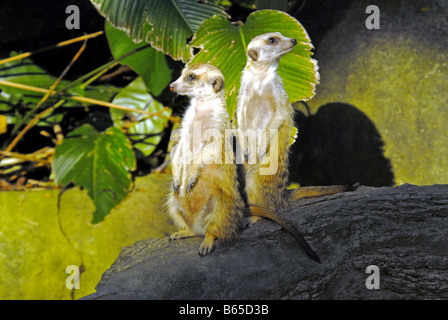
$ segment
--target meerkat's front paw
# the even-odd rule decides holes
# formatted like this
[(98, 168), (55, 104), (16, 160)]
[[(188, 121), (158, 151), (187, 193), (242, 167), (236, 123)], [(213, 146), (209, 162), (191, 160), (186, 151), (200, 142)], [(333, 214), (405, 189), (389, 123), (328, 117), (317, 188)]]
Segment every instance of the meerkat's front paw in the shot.
[(215, 236), (214, 236), (210, 234), (206, 234), (206, 235), (199, 248), (198, 253), (201, 257), (211, 253), (215, 248)]
[(177, 232), (176, 232), (170, 235), (169, 240), (176, 240), (186, 238), (194, 237), (198, 236), (191, 231), (189, 230), (182, 230)]

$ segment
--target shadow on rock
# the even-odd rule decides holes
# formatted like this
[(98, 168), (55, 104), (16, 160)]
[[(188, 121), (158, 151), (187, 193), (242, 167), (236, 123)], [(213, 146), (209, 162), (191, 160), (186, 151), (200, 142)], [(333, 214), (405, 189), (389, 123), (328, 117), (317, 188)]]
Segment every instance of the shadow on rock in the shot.
[(299, 129), (299, 134), (297, 140), (292, 146), (290, 160), (290, 181), (298, 183), (302, 186), (348, 184), (358, 183), (368, 186), (392, 186), (394, 182), (394, 175), (391, 168), (390, 160), (383, 155), (384, 142), (375, 126), (366, 115), (352, 105), (343, 103), (329, 103), (320, 107), (315, 115), (310, 114), (306, 115), (300, 111), (296, 111), (295, 117), (296, 125)]

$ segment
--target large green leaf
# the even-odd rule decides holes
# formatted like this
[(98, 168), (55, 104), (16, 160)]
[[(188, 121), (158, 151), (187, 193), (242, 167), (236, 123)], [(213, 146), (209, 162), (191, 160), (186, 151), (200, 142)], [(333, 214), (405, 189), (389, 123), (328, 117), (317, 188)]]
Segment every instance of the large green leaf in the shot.
[(101, 133), (89, 125), (83, 125), (69, 134), (64, 140), (62, 144), (56, 147), (53, 166), (56, 182), (62, 185), (66, 185), (72, 182), (81, 187), (87, 189), (89, 197), (93, 200), (96, 210), (93, 214), (92, 223), (101, 222), (107, 214), (125, 197), (132, 183), (130, 171), (135, 169), (135, 160), (131, 144), (118, 127), (112, 127)]
[(180, 0), (90, 0), (100, 13), (111, 23), (116, 27), (125, 31), (137, 43), (144, 41), (149, 43), (155, 48), (166, 54), (170, 55), (173, 59), (186, 61), (191, 57), (191, 53), (186, 45), (188, 39), (197, 29), (202, 22), (215, 15), (226, 16), (224, 9), (220, 6), (216, 5), (216, 1)]
[[(146, 156), (150, 155), (159, 143), (161, 139), (161, 133), (168, 123), (168, 119), (155, 116), (149, 117), (139, 113), (131, 113), (116, 109), (111, 109), (111, 114), (115, 124), (122, 128), (124, 119), (132, 119), (133, 124), (129, 129), (130, 139), (135, 142), (134, 147), (140, 150)], [(154, 99), (148, 92), (141, 77), (139, 77), (124, 88), (117, 94), (112, 102), (119, 105), (135, 109), (142, 110), (154, 113), (160, 111), (164, 108), (162, 104)], [(162, 112), (163, 116), (171, 116), (171, 108)]]
[(241, 73), (246, 63), (246, 46), (256, 36), (264, 33), (277, 31), (288, 37), (296, 38), (298, 43), (291, 52), (285, 55), (280, 61), (278, 72), (282, 79), (287, 93), (291, 102), (310, 99), (315, 93), (315, 87), (319, 79), (317, 62), (311, 58), (313, 46), (303, 26), (294, 18), (283, 12), (272, 10), (263, 10), (252, 13), (247, 19), (245, 25), (232, 25), (225, 17), (217, 16), (209, 19), (202, 24), (194, 36), (190, 46), (201, 49), (188, 64), (203, 62), (210, 63), (221, 69), (225, 78), (226, 100), (229, 113), (232, 117), (236, 107), (236, 101), (240, 84)]
[[(167, 118), (156, 117), (146, 117), (145, 115), (137, 113), (131, 113), (116, 109), (111, 109), (111, 114), (115, 124), (121, 127), (124, 119), (132, 119), (133, 123), (129, 130), (131, 140), (135, 142), (134, 147), (140, 150), (146, 156), (151, 154), (161, 139), (161, 134), (168, 122)], [(139, 77), (132, 82), (118, 93), (114, 99), (113, 103), (123, 106), (155, 113), (160, 111), (165, 107), (157, 101), (149, 94), (141, 77)], [(171, 116), (171, 108), (162, 112), (163, 116)]]
[[(171, 80), (171, 71), (167, 63), (165, 55), (153, 48), (149, 47), (130, 56), (124, 59), (120, 62), (129, 66), (142, 77), (145, 82), (147, 88), (155, 95), (158, 96)], [(113, 55), (116, 59), (127, 53), (146, 45), (147, 44), (143, 42), (139, 44), (133, 42), (125, 32), (113, 27), (110, 23), (106, 22), (105, 29), (106, 34), (111, 51)]]

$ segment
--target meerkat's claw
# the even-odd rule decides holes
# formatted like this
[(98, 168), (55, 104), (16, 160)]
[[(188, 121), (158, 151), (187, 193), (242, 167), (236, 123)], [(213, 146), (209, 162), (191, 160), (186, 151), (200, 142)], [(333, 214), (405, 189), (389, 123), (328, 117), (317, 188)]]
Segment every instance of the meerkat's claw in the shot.
[(173, 190), (176, 195), (179, 193), (179, 185), (174, 183), (173, 184)]
[(211, 253), (215, 248), (215, 238), (213, 235), (207, 234), (206, 235), (199, 248), (198, 253), (201, 257)]
[(191, 181), (187, 186), (186, 191), (187, 193), (191, 193), (196, 183), (196, 181)]

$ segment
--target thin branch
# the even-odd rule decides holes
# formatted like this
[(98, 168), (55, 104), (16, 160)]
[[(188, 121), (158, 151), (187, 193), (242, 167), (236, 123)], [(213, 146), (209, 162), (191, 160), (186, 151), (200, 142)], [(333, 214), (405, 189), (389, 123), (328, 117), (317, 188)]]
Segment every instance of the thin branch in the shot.
[(116, 62), (114, 63), (100, 71), (95, 75), (90, 78), (90, 79), (83, 83), (80, 87), (83, 89), (84, 89), (93, 82), (106, 73), (114, 67), (120, 63), (118, 62)]
[[(36, 153), (30, 154), (22, 154), (13, 152), (9, 152), (0, 150), (0, 155), (4, 156), (4, 157), (20, 159), (21, 160), (20, 162), (29, 161), (30, 162), (36, 162), (41, 163), (47, 165), (51, 164), (51, 161), (46, 159), (42, 159), (36, 158)], [(15, 164), (20, 163), (18, 162), (17, 162), (13, 164)]]
[(16, 56), (0, 60), (0, 65), (10, 62), (26, 58), (32, 55), (39, 53), (56, 48), (61, 47), (81, 41), (96, 37), (103, 34), (105, 32), (101, 31), (98, 31), (100, 32), (97, 32), (79, 37), (61, 42), (57, 44), (46, 47), (35, 51), (31, 52), (24, 53)]
[[(32, 116), (34, 112), (38, 110), (53, 93), (55, 89), (60, 82), (65, 76), (72, 66), (78, 59), (86, 47), (87, 39), (85, 39), (81, 47), (68, 65), (61, 74), (56, 80), (51, 87), (40, 101), (36, 105), (27, 115), (24, 120), (25, 124), (28, 120), (28, 118)], [(53, 107), (50, 107), (37, 116), (25, 126), (25, 127), (14, 139), (6, 148), (5, 151), (8, 152), (12, 150), (26, 133), (30, 129), (37, 123), (40, 117), (48, 111), (53, 109)], [(62, 105), (58, 103), (57, 106)]]
[(111, 61), (103, 65), (73, 81), (65, 87), (60, 90), (64, 92), (68, 90), (69, 88), (73, 87), (79, 83), (94, 76), (99, 72), (101, 72), (104, 68), (108, 69), (116, 65), (116, 63), (140, 51), (148, 48), (152, 46), (148, 44), (127, 53), (118, 58)]
[[(158, 112), (152, 113), (147, 111), (126, 107), (111, 103), (95, 99), (78, 96), (72, 96), (61, 94), (59, 95), (73, 100), (87, 103), (91, 104), (98, 105), (121, 110), (129, 112), (132, 112), (144, 114), (150, 117), (156, 116), (167, 119), (173, 122), (180, 122), (180, 118), (170, 116), (166, 116)], [(0, 85), (3, 85), (20, 89), (46, 94), (49, 90), (41, 88), (22, 84), (21, 84), (3, 80), (0, 80)], [(54, 96), (57, 93), (53, 93)]]

